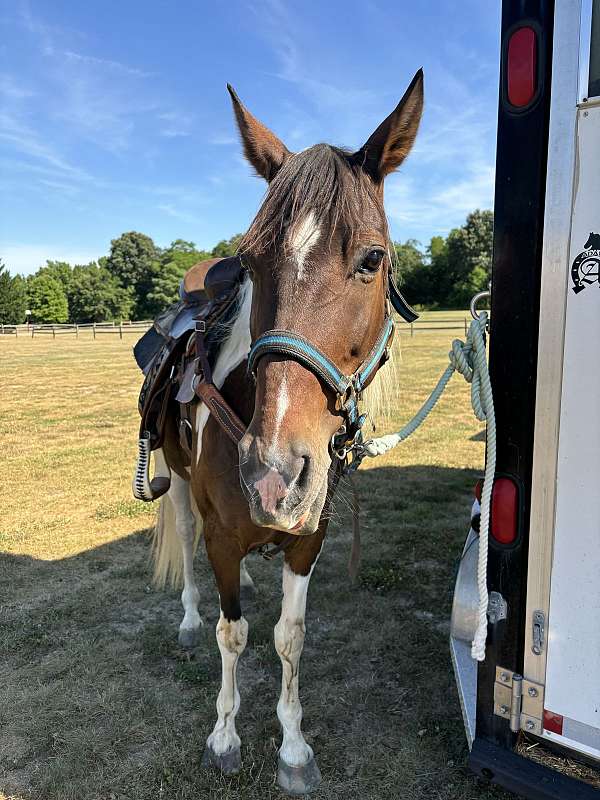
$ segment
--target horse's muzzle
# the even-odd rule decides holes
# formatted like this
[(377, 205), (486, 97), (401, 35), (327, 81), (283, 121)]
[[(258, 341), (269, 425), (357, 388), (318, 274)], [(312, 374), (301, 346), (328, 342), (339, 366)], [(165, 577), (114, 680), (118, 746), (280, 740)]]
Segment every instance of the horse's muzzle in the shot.
[(307, 496), (311, 494), (311, 486), (313, 474), (313, 460), (307, 449), (298, 443), (291, 444), (286, 453), (279, 451), (269, 458), (262, 454), (266, 451), (260, 440), (247, 432), (239, 444), (241, 487), (248, 501), (252, 521), (258, 526), (302, 533), (312, 514), (306, 503)]

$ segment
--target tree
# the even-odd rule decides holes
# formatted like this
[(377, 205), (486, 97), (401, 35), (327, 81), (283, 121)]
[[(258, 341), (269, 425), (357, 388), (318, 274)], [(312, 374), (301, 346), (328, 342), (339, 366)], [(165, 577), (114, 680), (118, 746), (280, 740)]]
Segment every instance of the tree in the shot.
[(394, 243), (395, 258), (394, 269), (396, 280), (409, 303), (421, 305), (427, 302), (424, 296), (423, 285), (426, 281), (426, 267), (424, 255), (420, 249), (420, 243), (412, 238), (403, 243), (398, 242)]
[(11, 277), (0, 259), (0, 323), (7, 324), (22, 324), (25, 320), (25, 312), (27, 308), (27, 299), (25, 286), (25, 282), (21, 276), (17, 276)]
[(72, 266), (66, 262), (59, 261), (47, 260), (46, 265), (39, 268), (36, 274), (46, 274), (60, 282), (66, 295), (68, 295), (72, 272)]
[(133, 294), (131, 290), (124, 288), (116, 278), (104, 267), (93, 262), (85, 266), (77, 266), (73, 268), (68, 295), (69, 315), (71, 322), (98, 322), (114, 319), (128, 319), (133, 305)]
[(184, 240), (178, 239), (171, 243), (169, 247), (162, 250), (160, 256), (160, 261), (161, 265), (165, 266), (169, 264), (173, 264), (179, 272), (181, 278), (189, 268), (201, 261), (211, 258), (211, 253), (207, 251), (197, 250), (195, 244)]
[(244, 234), (238, 233), (230, 238), (229, 240), (223, 240), (217, 243), (217, 244), (212, 250), (211, 255), (214, 257), (226, 257), (235, 255), (237, 251), (240, 242)]
[(447, 255), (447, 275), (450, 283), (446, 300), (449, 307), (460, 308), (467, 307), (473, 294), (486, 288), (491, 276), (493, 237), (493, 212), (489, 210), (476, 210), (468, 215), (466, 222), (462, 227), (451, 231), (446, 241)]
[(135, 302), (134, 307), (134, 314), (136, 318), (140, 319), (151, 315), (152, 304), (148, 302), (148, 295), (152, 288), (152, 282), (159, 265), (159, 252), (151, 238), (139, 232), (126, 232), (116, 239), (112, 240), (110, 253), (106, 261), (106, 267), (124, 288), (132, 290)]
[(60, 282), (56, 279), (47, 274), (43, 273), (28, 277), (27, 284), (28, 305), (31, 312), (32, 320), (37, 322), (58, 323), (65, 323), (68, 318), (68, 307), (67, 298)]
[(162, 266), (153, 274), (152, 284), (147, 296), (147, 302), (152, 316), (156, 315), (173, 303), (177, 301), (179, 294), (179, 286), (186, 268), (181, 269), (176, 261), (170, 261)]

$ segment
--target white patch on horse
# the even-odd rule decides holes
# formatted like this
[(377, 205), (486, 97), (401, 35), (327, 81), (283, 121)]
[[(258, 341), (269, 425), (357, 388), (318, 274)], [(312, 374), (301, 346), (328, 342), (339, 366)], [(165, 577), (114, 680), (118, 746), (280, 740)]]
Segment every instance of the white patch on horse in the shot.
[(180, 626), (180, 637), (190, 636), (190, 640), (203, 624), (198, 609), (200, 595), (194, 578), (193, 565), (197, 520), (192, 507), (190, 488), (189, 482), (182, 479), (174, 472), (171, 477), (171, 483), (168, 495), (175, 509), (176, 531), (182, 546), (184, 587), (182, 592), (181, 599), (184, 610), (184, 616)]
[(282, 664), (282, 678), (281, 693), (277, 708), (277, 714), (283, 730), (283, 739), (279, 754), (280, 758), (289, 766), (303, 766), (313, 757), (313, 752), (301, 733), (302, 709), (299, 698), (299, 663), (305, 636), (305, 627), (304, 623), (308, 586), (316, 561), (315, 560), (308, 575), (304, 576), (294, 573), (286, 562), (284, 563), (282, 580), (283, 594), (281, 616), (274, 630), (275, 645)]
[(222, 684), (217, 700), (217, 710), (218, 718), (214, 728), (207, 740), (207, 746), (217, 755), (223, 755), (230, 751), (240, 747), (240, 740), (235, 728), (235, 718), (239, 709), (240, 697), (238, 689), (236, 672), (238, 659), (247, 644), (248, 624), (244, 617), (234, 621), (226, 620), (221, 610), (220, 618), (216, 628), (216, 635), (222, 661)]
[(298, 272), (297, 276), (300, 281), (303, 277), (304, 271), (304, 266), (311, 249), (315, 246), (320, 236), (321, 231), (321, 227), (317, 222), (314, 212), (310, 211), (299, 224), (296, 225), (292, 232), (289, 244), (296, 263)]
[[(247, 277), (240, 289), (240, 310), (231, 327), (229, 335), (222, 344), (213, 371), (213, 381), (217, 388), (221, 389), (227, 377), (247, 356), (250, 350), (251, 343), (250, 326), (250, 316), (252, 301), (252, 281)], [(210, 413), (203, 403), (196, 415), (196, 435), (197, 463), (199, 460), (202, 447), (202, 434)]]

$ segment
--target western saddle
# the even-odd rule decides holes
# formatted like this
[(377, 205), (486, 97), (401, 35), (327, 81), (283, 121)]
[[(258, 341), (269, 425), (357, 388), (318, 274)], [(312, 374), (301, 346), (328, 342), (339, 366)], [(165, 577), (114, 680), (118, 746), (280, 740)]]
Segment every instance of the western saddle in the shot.
[[(191, 456), (192, 441), (191, 405), (199, 400), (206, 402), (213, 413), (224, 411), (220, 407), (214, 408), (215, 399), (211, 393), (210, 374), (219, 350), (223, 330), (235, 315), (243, 271), (239, 257), (204, 260), (190, 268), (181, 281), (178, 301), (156, 318), (152, 327), (134, 346), (134, 357), (145, 376), (138, 403), (141, 418), (138, 446), (138, 460), (132, 487), (135, 498), (146, 501), (157, 499), (170, 487), (170, 471), (160, 450), (164, 441), (166, 421), (169, 409), (178, 411), (179, 440), (183, 449)], [(237, 417), (226, 421), (232, 426), (230, 435), (236, 435), (241, 424)], [(155, 477), (150, 479), (150, 453), (155, 450)], [(204, 376), (204, 391), (199, 391), (194, 378), (200, 373)]]

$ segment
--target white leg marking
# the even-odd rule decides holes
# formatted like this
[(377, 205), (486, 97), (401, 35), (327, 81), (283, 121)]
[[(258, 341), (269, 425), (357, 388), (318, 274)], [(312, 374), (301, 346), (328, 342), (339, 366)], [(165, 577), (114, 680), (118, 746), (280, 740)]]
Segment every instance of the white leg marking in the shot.
[(240, 703), (240, 697), (237, 685), (236, 670), (239, 657), (245, 648), (247, 640), (248, 624), (244, 617), (236, 621), (227, 621), (221, 612), (219, 621), (216, 628), (216, 636), (222, 660), (222, 685), (217, 700), (217, 710), (218, 718), (213, 731), (207, 739), (207, 746), (217, 755), (223, 755), (227, 752), (240, 746), (240, 739), (236, 732), (235, 725), (235, 719)]
[(282, 685), (280, 698), (277, 707), (277, 714), (283, 730), (283, 740), (279, 753), (281, 759), (290, 766), (300, 766), (306, 764), (313, 756), (313, 751), (305, 741), (301, 731), (302, 709), (299, 698), (299, 663), (305, 636), (305, 626), (304, 621), (308, 587), (314, 564), (308, 576), (294, 574), (288, 565), (284, 562), (283, 573), (283, 596), (281, 616), (274, 630), (275, 645), (282, 664)]
[[(228, 376), (247, 356), (251, 346), (250, 323), (250, 314), (252, 302), (252, 281), (248, 277), (240, 289), (240, 310), (232, 326), (228, 336), (221, 346), (217, 360), (213, 370), (213, 382), (220, 390)], [(196, 415), (197, 461), (199, 461), (202, 447), (202, 434), (209, 416), (206, 406), (202, 405)]]
[(183, 555), (183, 564), (184, 586), (181, 597), (182, 604), (184, 609), (184, 616), (180, 626), (180, 630), (198, 630), (203, 623), (198, 610), (200, 595), (194, 578), (193, 565), (194, 542), (196, 534), (197, 521), (191, 505), (190, 484), (173, 472), (169, 492), (169, 496), (175, 509), (176, 525), (176, 531), (181, 543)]
[(321, 228), (317, 223), (314, 212), (310, 211), (294, 229), (291, 234), (289, 245), (296, 263), (298, 272), (297, 276), (300, 281), (303, 277), (305, 262), (311, 250), (316, 244), (320, 236)]
[(245, 587), (255, 588), (255, 584), (252, 578), (248, 572), (245, 564), (246, 558), (243, 558), (240, 564), (240, 586), (242, 587), (247, 586)]

